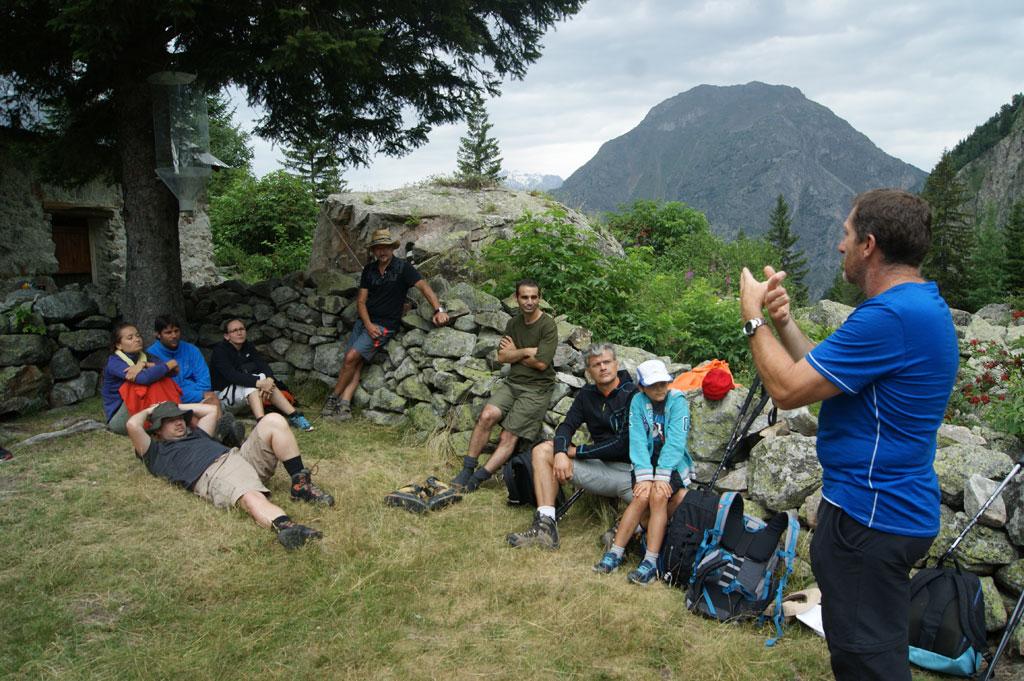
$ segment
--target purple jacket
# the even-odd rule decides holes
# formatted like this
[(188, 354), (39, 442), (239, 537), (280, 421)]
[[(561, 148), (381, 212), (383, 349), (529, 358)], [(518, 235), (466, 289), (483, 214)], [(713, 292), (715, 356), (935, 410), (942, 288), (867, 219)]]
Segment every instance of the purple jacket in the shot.
[[(101, 396), (107, 423), (111, 419), (123, 403), (119, 391), (125, 380), (125, 372), (130, 366), (114, 353), (109, 358), (103, 372), (103, 377), (101, 389)], [(168, 374), (168, 368), (165, 363), (159, 362), (155, 366), (146, 368), (138, 374), (134, 382), (138, 384), (150, 385)], [(137, 361), (140, 353), (128, 353), (129, 357)]]

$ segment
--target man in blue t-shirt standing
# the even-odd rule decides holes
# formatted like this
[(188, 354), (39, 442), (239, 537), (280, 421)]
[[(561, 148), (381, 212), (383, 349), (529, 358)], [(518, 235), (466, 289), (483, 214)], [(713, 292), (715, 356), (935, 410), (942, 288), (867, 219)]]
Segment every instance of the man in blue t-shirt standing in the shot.
[(448, 323), (449, 317), (431, 287), (410, 262), (393, 256), (400, 243), (387, 229), (374, 230), (368, 247), (374, 258), (362, 270), (356, 302), (358, 317), (349, 336), (338, 378), (332, 392), (327, 398), (321, 412), (321, 417), (341, 421), (351, 418), (350, 402), (358, 385), (363, 364), (371, 360), (375, 355), (397, 332), (404, 309), (408, 289), (416, 286), (433, 308), (432, 322), (437, 327)]
[[(925, 556), (939, 529), (939, 486), (933, 466), (937, 435), (958, 370), (958, 343), (949, 310), (935, 283), (923, 280), (919, 269), (931, 243), (931, 211), (925, 200), (900, 190), (878, 189), (856, 196), (839, 245), (845, 278), (863, 291), (866, 298), (839, 329), (815, 347), (790, 318), (788, 296), (781, 283), (786, 274), (765, 266), (766, 281), (759, 283), (745, 267), (741, 277), (741, 312), (757, 370), (777, 406), (786, 410), (822, 400), (816, 450), (823, 469), (823, 498), (811, 547), (812, 567), (822, 593), (822, 617), (836, 679), (910, 680), (908, 644), (909, 570)], [(767, 327), (761, 311), (767, 309), (779, 339)]]

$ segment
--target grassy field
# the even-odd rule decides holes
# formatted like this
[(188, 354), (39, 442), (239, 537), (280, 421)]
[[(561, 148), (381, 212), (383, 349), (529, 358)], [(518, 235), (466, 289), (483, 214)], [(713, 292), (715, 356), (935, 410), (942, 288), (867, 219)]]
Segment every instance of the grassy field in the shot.
[[(128, 439), (98, 431), (14, 451), (14, 460), (0, 464), (0, 676), (7, 678), (170, 679), (311, 678), (348, 679), (618, 679), (757, 680), (830, 678), (825, 643), (798, 624), (789, 625), (785, 638), (772, 649), (764, 646), (769, 630), (712, 623), (686, 612), (682, 592), (658, 584), (642, 588), (627, 583), (623, 571), (603, 578), (589, 569), (601, 554), (597, 538), (613, 518), (605, 506), (585, 498), (561, 523), (562, 549), (555, 553), (507, 548), (504, 534), (528, 526), (532, 512), (506, 506), (504, 486), (495, 480), (454, 507), (424, 518), (382, 505), (384, 493), (433, 471), (451, 475), (454, 464), (402, 431), (377, 427), (358, 419), (342, 425), (319, 422), (315, 433), (298, 435), (306, 463), (317, 465), (316, 480), (338, 498), (335, 509), (322, 510), (291, 502), (280, 467), (271, 484), (274, 500), (296, 519), (323, 529), (323, 541), (290, 554), (239, 511), (225, 512), (150, 476), (132, 455)], [(4, 424), (16, 437), (51, 429), (56, 419), (101, 413), (97, 399), (81, 406)]]

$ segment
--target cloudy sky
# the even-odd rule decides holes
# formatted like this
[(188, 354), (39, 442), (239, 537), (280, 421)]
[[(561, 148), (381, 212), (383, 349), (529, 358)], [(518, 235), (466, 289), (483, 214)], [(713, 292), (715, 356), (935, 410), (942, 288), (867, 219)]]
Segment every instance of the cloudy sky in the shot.
[[(657, 103), (700, 84), (729, 85), (755, 81), (796, 86), (809, 98), (830, 108), (888, 153), (929, 171), (945, 148), (952, 147), (1024, 88), (1024, 6), (1021, 0), (921, 0), (917, 1), (883, 0), (760, 0), (652, 1), (590, 0), (581, 12), (546, 35), (542, 58), (531, 67), (524, 81), (506, 82), (501, 96), (486, 103), (507, 170), (568, 176), (595, 154), (602, 143), (634, 128)], [(455, 170), (455, 155), (463, 125), (435, 128), (429, 144), (400, 159), (378, 157), (369, 168), (350, 169), (344, 174), (351, 189), (376, 190), (392, 188)], [(256, 138), (255, 172), (262, 174), (278, 167), (279, 151)], [(255, 114), (241, 106), (237, 117), (250, 120)]]

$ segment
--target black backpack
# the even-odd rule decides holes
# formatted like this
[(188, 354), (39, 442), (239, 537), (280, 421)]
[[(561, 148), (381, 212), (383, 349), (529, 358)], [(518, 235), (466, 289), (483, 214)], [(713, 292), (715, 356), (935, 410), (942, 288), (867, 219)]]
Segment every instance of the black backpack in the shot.
[[(502, 474), (508, 493), (507, 504), (517, 506), (524, 505), (536, 507), (537, 503), (533, 483), (533, 471), (531, 453), (529, 449), (516, 451), (504, 465), (502, 469)], [(555, 507), (561, 507), (565, 501), (564, 493), (559, 489), (555, 503)]]
[(956, 676), (971, 677), (979, 670), (987, 649), (983, 594), (980, 579), (975, 574), (962, 570), (958, 563), (952, 568), (939, 566), (920, 570), (912, 578), (910, 584), (911, 600), (909, 618), (910, 661), (920, 667)]
[(714, 527), (719, 499), (719, 494), (706, 489), (692, 489), (687, 492), (682, 502), (673, 514), (667, 527), (659, 559), (659, 574), (668, 584), (686, 589), (693, 571), (694, 560), (703, 540), (706, 532)]

